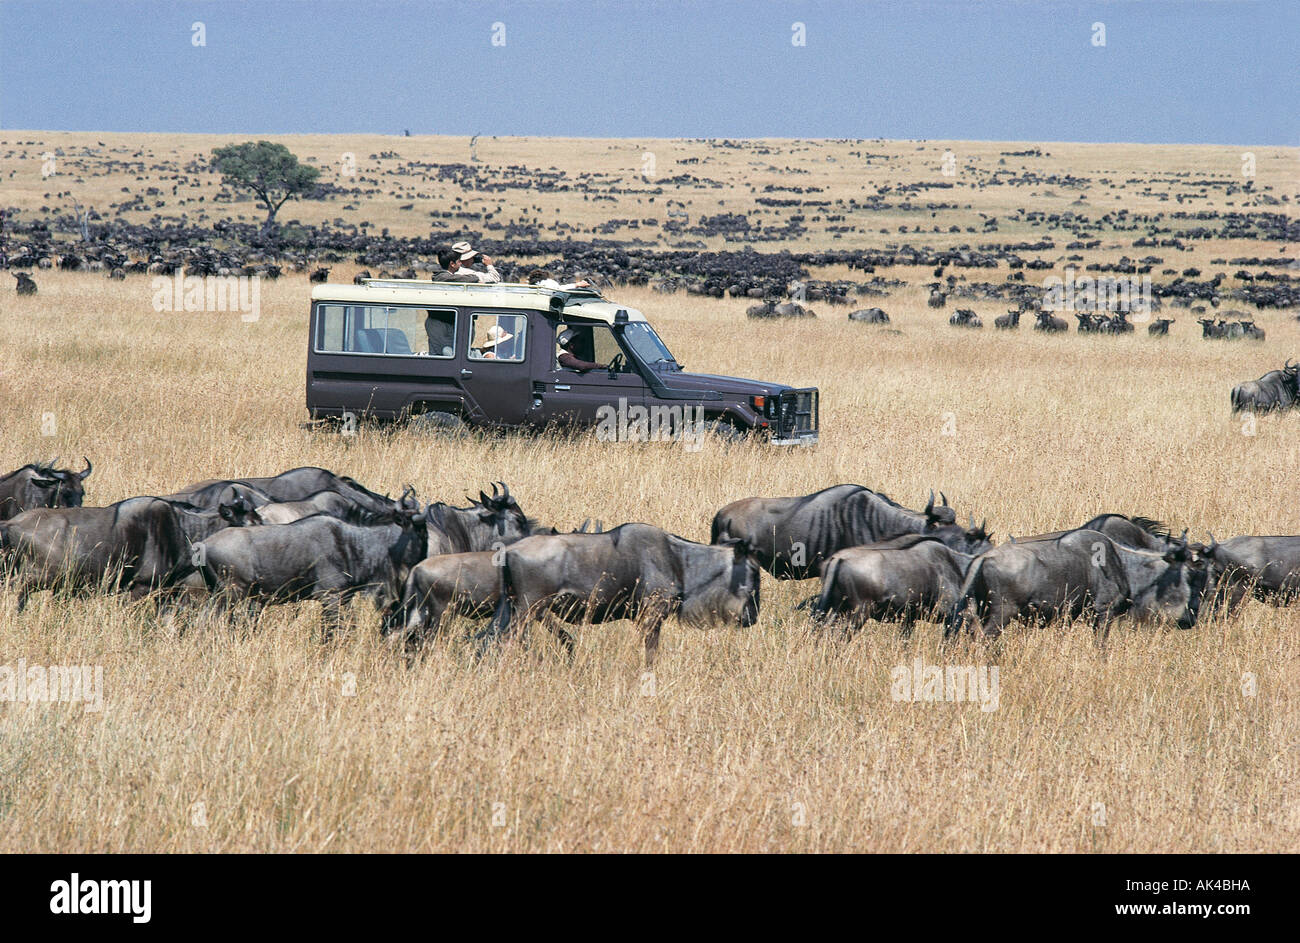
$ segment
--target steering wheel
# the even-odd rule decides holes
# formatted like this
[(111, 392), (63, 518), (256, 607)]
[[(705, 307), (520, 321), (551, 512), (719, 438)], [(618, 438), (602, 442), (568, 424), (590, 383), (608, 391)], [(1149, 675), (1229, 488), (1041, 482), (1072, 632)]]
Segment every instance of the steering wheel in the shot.
[(616, 373), (623, 372), (624, 366), (624, 355), (620, 352), (613, 357), (609, 363), (608, 367), (609, 373)]

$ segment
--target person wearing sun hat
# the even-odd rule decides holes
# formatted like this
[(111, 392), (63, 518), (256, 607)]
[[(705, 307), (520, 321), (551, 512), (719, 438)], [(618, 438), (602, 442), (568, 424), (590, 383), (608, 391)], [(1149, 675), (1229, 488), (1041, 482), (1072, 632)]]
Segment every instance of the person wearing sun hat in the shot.
[(487, 332), (487, 339), (481, 344), (474, 348), (478, 355), (478, 359), (503, 359), (498, 356), (498, 347), (515, 338), (513, 334), (507, 331), (499, 325), (492, 325)]
[[(493, 264), (492, 259), (475, 250), (467, 241), (460, 241), (452, 244), (451, 249), (457, 256), (458, 265), (452, 269), (453, 273), (474, 276), (481, 283), (499, 283), (502, 279)], [(480, 271), (471, 267), (480, 263), (485, 269)]]

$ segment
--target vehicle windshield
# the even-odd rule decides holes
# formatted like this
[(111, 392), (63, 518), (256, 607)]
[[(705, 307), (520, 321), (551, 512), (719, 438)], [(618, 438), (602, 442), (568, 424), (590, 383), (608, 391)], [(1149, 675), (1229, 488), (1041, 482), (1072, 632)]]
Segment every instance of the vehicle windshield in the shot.
[(626, 325), (623, 332), (623, 338), (638, 358), (651, 367), (665, 363), (676, 366), (675, 358), (649, 324), (644, 322), (634, 322)]

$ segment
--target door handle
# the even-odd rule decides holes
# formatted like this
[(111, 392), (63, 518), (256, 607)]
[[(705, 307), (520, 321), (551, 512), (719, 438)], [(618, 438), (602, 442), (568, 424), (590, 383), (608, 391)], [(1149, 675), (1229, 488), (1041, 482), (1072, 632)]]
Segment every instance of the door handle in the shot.
[(473, 372), (471, 370), (462, 368), (460, 371), (460, 376), (463, 378), (469, 378), (473, 376)]
[(556, 384), (554, 388), (557, 391), (568, 391), (572, 388), (567, 384)]

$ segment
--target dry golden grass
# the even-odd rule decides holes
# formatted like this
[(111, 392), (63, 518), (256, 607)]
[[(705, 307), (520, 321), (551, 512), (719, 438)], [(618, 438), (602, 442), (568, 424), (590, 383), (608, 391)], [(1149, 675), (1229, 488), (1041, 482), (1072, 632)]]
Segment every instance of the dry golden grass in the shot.
[[(1259, 604), (1185, 632), (1120, 624), (1103, 654), (1082, 625), (1009, 632), (1000, 648), (940, 650), (935, 626), (904, 643), (892, 627), (871, 625), (852, 643), (817, 638), (795, 605), (816, 586), (766, 581), (760, 622), (749, 630), (665, 628), (652, 697), (644, 695), (639, 639), (629, 623), (582, 628), (572, 665), (542, 632), (476, 660), (457, 621), (413, 670), (379, 641), (377, 615), (358, 605), (348, 629), (328, 648), (316, 641), (317, 606), (271, 609), (256, 633), (226, 626), (160, 625), (148, 604), (40, 596), (19, 616), (12, 592), (0, 591), (0, 663), (103, 665), (105, 706), (0, 704), (0, 851), (775, 850), (860, 851), (1294, 851), (1300, 848), (1300, 614)], [(317, 463), (394, 493), (412, 481), (426, 500), (452, 500), (504, 478), (529, 512), (557, 525), (642, 520), (703, 540), (715, 509), (739, 496), (806, 493), (840, 481), (862, 482), (918, 507), (932, 486), (1006, 536), (1074, 525), (1103, 510), (1148, 514), (1196, 534), (1300, 533), (1293, 479), (1300, 460), (1300, 415), (1261, 418), (1252, 430), (1228, 415), (1228, 388), (1277, 366), (1300, 347), (1294, 312), (1258, 312), (1268, 343), (1206, 343), (1186, 308), (1167, 339), (1058, 336), (994, 333), (998, 305), (971, 303), (990, 327), (961, 332), (923, 303), (928, 269), (880, 270), (913, 283), (880, 303), (895, 321), (888, 329), (850, 324), (824, 305), (812, 323), (746, 323), (742, 304), (622, 289), (613, 296), (644, 309), (688, 368), (820, 386), (823, 440), (815, 450), (682, 448), (507, 436), (452, 441), (370, 426), (351, 439), (302, 429), (308, 284), (301, 274), (262, 285), (262, 318), (251, 325), (232, 314), (155, 314), (148, 279), (36, 271), (40, 295), (21, 300), (3, 283), (0, 472), (41, 457), (93, 458), (88, 504), (165, 491), (213, 475), (259, 475)], [(356, 153), (365, 199), (287, 205), (284, 219), (364, 221), (406, 236), (427, 234), (430, 216), (463, 196), (464, 225), (502, 205), (498, 220), (563, 217), (583, 239), (608, 218), (665, 217), (665, 200), (681, 199), (693, 216), (750, 211), (766, 184), (825, 187), (814, 199), (863, 199), (885, 186), (936, 180), (945, 149), (961, 161), (955, 189), (889, 196), (890, 209), (850, 217), (862, 230), (835, 240), (820, 220), (791, 249), (1006, 242), (1046, 233), (1006, 219), (1019, 207), (1048, 212), (1288, 211), (1263, 200), (1296, 194), (1295, 149), (1257, 148), (1256, 195), (1203, 187), (1198, 181), (1239, 182), (1241, 148), (1042, 144), (1051, 157), (1000, 157), (1028, 145), (950, 142), (752, 142), (741, 150), (690, 142), (480, 140), (485, 166), (556, 167), (630, 189), (615, 202), (584, 200), (582, 192), (459, 193), (453, 185), (379, 175), (405, 161), (465, 161), (465, 139), (362, 137), (280, 138), (338, 178), (339, 154)], [(66, 213), (72, 197), (110, 216), (109, 205), (156, 185), (162, 205), (124, 214), (139, 223), (154, 213), (262, 218), (252, 203), (216, 204), (210, 174), (171, 197), (169, 173), (230, 137), (0, 132), (5, 201), (30, 219), (45, 205)], [(892, 667), (923, 663), (999, 667), (1000, 705), (896, 703), (889, 694)], [(1212, 258), (1278, 255), (1277, 243), (1211, 240), (1187, 252), (1152, 250), (1169, 267), (1234, 272)], [(1088, 188), (989, 186), (995, 169), (1093, 177)], [(684, 172), (720, 181), (720, 189), (649, 183), (638, 176), (646, 149), (656, 152), (658, 180)], [(1110, 229), (1086, 262), (1148, 255), (1130, 244), (1139, 231)], [(140, 161), (140, 173), (95, 175), (108, 157)], [(398, 181), (423, 193), (409, 212), (387, 190)], [(58, 177), (40, 177), (40, 153), (62, 147)], [(982, 211), (1004, 221), (998, 234), (966, 233)], [(1063, 270), (1067, 235), (1055, 231), (1057, 249), (1035, 254)], [(760, 217), (769, 226), (803, 210), (784, 207)], [(332, 281), (350, 280), (357, 267), (334, 265)], [(926, 201), (957, 203), (931, 218)], [(814, 276), (862, 278), (839, 267)], [(971, 281), (1006, 276), (968, 269)]]
[[(818, 639), (794, 605), (816, 587), (765, 582), (761, 621), (750, 630), (665, 628), (653, 696), (643, 696), (638, 636), (630, 623), (582, 628), (575, 662), (566, 664), (544, 632), (475, 661), (459, 621), (412, 670), (379, 642), (376, 615), (361, 605), (335, 645), (319, 645), (315, 605), (270, 610), (258, 632), (198, 626), (180, 636), (125, 600), (38, 598), (19, 616), (12, 592), (0, 592), (0, 663), (103, 665), (106, 705), (98, 715), (75, 705), (0, 705), (0, 851), (692, 850), (1293, 851), (1300, 847), (1300, 615), (1260, 604), (1187, 632), (1119, 625), (1103, 655), (1084, 626), (1011, 631), (1000, 651), (939, 649), (937, 627), (920, 627), (912, 643), (873, 623), (852, 643)], [(746, 324), (741, 305), (629, 290), (615, 295), (647, 311), (688, 367), (820, 385), (824, 441), (813, 451), (683, 449), (509, 436), (453, 442), (367, 426), (353, 439), (302, 430), (308, 282), (300, 276), (263, 286), (262, 319), (249, 325), (230, 314), (154, 314), (148, 279), (46, 272), (37, 299), (3, 298), (8, 331), (0, 383), (6, 422), (0, 468), (54, 455), (95, 460), (88, 504), (165, 491), (210, 475), (261, 474), (317, 463), (394, 493), (410, 480), (426, 499), (456, 500), (496, 479), (507, 480), (527, 511), (568, 528), (587, 518), (646, 521), (704, 540), (713, 510), (738, 496), (805, 493), (838, 481), (861, 481), (915, 507), (934, 486), (1005, 535), (1069, 526), (1103, 510), (1150, 514), (1201, 533), (1300, 532), (1294, 485), (1300, 414), (1260, 420), (1253, 437), (1228, 415), (1227, 389), (1296, 352), (1300, 325), (1281, 312), (1263, 315), (1267, 345), (1202, 342), (1183, 311), (1170, 339), (1011, 335), (955, 330), (913, 290), (889, 299), (897, 333), (847, 323), (827, 309), (813, 323)], [(1001, 704), (902, 704), (890, 699), (890, 669), (918, 658), (929, 664), (997, 664)], [(57, 435), (40, 436), (42, 414), (55, 414)], [(1257, 695), (1243, 694), (1243, 674), (1256, 676)]]

